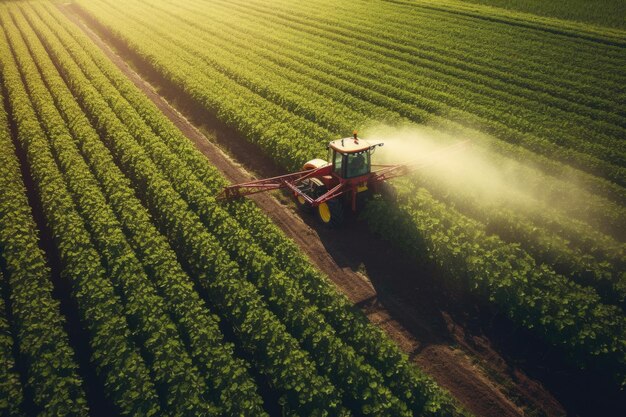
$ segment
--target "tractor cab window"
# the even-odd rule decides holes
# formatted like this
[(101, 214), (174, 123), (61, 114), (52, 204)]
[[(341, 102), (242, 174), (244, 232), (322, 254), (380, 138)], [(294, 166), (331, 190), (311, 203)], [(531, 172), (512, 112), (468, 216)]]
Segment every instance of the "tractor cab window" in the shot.
[(369, 150), (364, 151), (347, 155), (347, 173), (346, 178), (351, 178), (360, 176), (368, 174), (370, 171), (370, 157)]
[(343, 164), (343, 157), (344, 155), (340, 153), (335, 151), (333, 155), (333, 157), (334, 173), (335, 173), (340, 176), (343, 176), (343, 170), (342, 172)]

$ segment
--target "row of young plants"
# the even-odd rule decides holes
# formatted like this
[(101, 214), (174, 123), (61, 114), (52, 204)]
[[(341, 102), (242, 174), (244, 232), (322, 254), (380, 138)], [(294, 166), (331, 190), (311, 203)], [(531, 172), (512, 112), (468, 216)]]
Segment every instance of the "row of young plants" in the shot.
[[(605, 209), (603, 204), (598, 203), (598, 210), (601, 211), (611, 211)], [(179, 60), (185, 58), (185, 53), (181, 51), (177, 54), (179, 58)], [(544, 181), (537, 181), (537, 182), (536, 186), (539, 187), (543, 185), (545, 189), (545, 185), (546, 185)], [(613, 218), (615, 218), (616, 223), (618, 218), (619, 220), (619, 213), (616, 213)], [(191, 62), (196, 64), (196, 66), (200, 64), (203, 61), (193, 61)], [(329, 108), (333, 106), (331, 106), (326, 106), (323, 108)], [(322, 151), (318, 151), (318, 155), (322, 153)], [(534, 178), (535, 176), (536, 175), (532, 175), (529, 177)], [(589, 201), (589, 199), (584, 199), (585, 201)], [(162, 46), (161, 49), (162, 50), (165, 46)], [(308, 95), (304, 94), (305, 98)], [(299, 145), (303, 142), (298, 142)], [(556, 189), (558, 184), (555, 184)], [(330, 133), (326, 135), (328, 136), (327, 137), (331, 134)], [(294, 167), (290, 167), (295, 169), (297, 169)], [(213, 77), (214, 79), (217, 77)], [(121, 15), (120, 18), (122, 18)], [(150, 32), (153, 33), (155, 32)]]
[(500, 22), (514, 26), (520, 26), (568, 37), (577, 38), (596, 43), (619, 46), (626, 46), (623, 37), (623, 31), (606, 27), (591, 26), (584, 23), (562, 20), (516, 12), (517, 11), (481, 7), (477, 10), (476, 5), (460, 3), (456, 1), (434, 2), (430, 0), (422, 0), (418, 2), (410, 2), (403, 0), (387, 0), (393, 3), (401, 4), (408, 7), (416, 7), (444, 11), (448, 13), (463, 15), (485, 20)]
[[(559, 292), (569, 294), (570, 292), (574, 295), (569, 296), (576, 298), (579, 293), (591, 296), (592, 304), (593, 302), (597, 303), (597, 296), (591, 291), (583, 289), (568, 282), (562, 282), (562, 280), (557, 282), (553, 285), (559, 288)], [(584, 352), (588, 348), (593, 352), (591, 355), (599, 353), (593, 350), (594, 347), (592, 343), (590, 346), (585, 346), (581, 348), (577, 345), (588, 343), (586, 342), (577, 342), (576, 337), (571, 337), (563, 336), (563, 339), (560, 344), (567, 345), (571, 343), (570, 349), (574, 351), (578, 349)], [(549, 316), (544, 319), (537, 315), (532, 318), (538, 322), (542, 320), (550, 321), (555, 317)], [(598, 316), (602, 316), (602, 312), (606, 310), (611, 311), (609, 307), (600, 305), (599, 310)], [(613, 343), (612, 347), (615, 347), (615, 338), (606, 343), (610, 344)], [(548, 300), (551, 300), (554, 295), (550, 294), (544, 297)], [(154, 56), (151, 56), (151, 62), (154, 62), (158, 59)], [(132, 41), (137, 42), (137, 39), (141, 36), (134, 36)], [(523, 261), (529, 261), (529, 257), (525, 257)], [(610, 354), (616, 356), (615, 350)], [(581, 356), (585, 357), (586, 353), (581, 353)], [(520, 272), (525, 270), (520, 266)], [(529, 324), (529, 328), (532, 325), (536, 325), (536, 323), (532, 324)], [(567, 309), (561, 309), (563, 312), (567, 311)], [(164, 64), (164, 68), (168, 68), (168, 66)], [(618, 314), (617, 318), (618, 322), (620, 317)], [(520, 294), (522, 297), (524, 295)], [(603, 333), (604, 337), (606, 335)], [(169, 68), (171, 69), (171, 65)]]
[[(518, 195), (507, 196), (505, 191), (501, 197), (504, 202), (495, 203), (487, 199), (483, 200), (477, 197), (475, 192), (457, 187), (451, 192), (443, 191), (455, 185), (434, 178), (426, 174), (416, 173), (413, 178), (422, 186), (428, 189), (436, 199), (447, 204), (467, 216), (482, 223), (489, 234), (495, 234), (505, 241), (511, 243), (517, 243), (539, 263), (546, 264), (559, 273), (584, 286), (593, 287), (601, 297), (604, 303), (625, 306), (626, 296), (626, 276), (623, 271), (626, 266), (626, 256), (623, 245), (601, 234), (589, 226), (579, 222), (575, 223), (570, 219), (564, 219), (559, 222), (558, 233), (551, 231), (550, 220), (564, 215), (546, 207), (536, 207), (536, 200), (528, 198), (524, 199)], [(571, 223), (575, 227), (566, 231), (563, 226)], [(602, 242), (602, 246), (597, 246), (597, 242)], [(589, 239), (594, 235), (598, 239)]]
[[(300, 4), (291, 8), (292, 12), (305, 17), (313, 15), (318, 20), (369, 33), (377, 32), (380, 37), (397, 45), (407, 45), (474, 63), (488, 71), (495, 71), (499, 78), (514, 74), (525, 80), (525, 86), (576, 102), (600, 99), (594, 102), (613, 109), (620, 103), (609, 91), (622, 85), (625, 77), (616, 70), (622, 58), (618, 48), (604, 47), (602, 56), (597, 55), (598, 45), (527, 30), (478, 19), (466, 18), (424, 9), (409, 9), (381, 4), (374, 14), (365, 2), (354, 2), (349, 4), (332, 0), (327, 1), (319, 0), (314, 3)], [(564, 51), (573, 48), (577, 48), (579, 53), (557, 67), (548, 64), (556, 60), (561, 61)], [(339, 16), (357, 14), (361, 17), (357, 26)], [(278, 1), (274, 6), (284, 10), (290, 4)], [(510, 50), (513, 43), (518, 54), (510, 56)], [(447, 36), (441, 36), (440, 32), (445, 29)], [(602, 86), (597, 85), (598, 78), (602, 79)], [(500, 59), (504, 55), (508, 55), (508, 59)], [(498, 33), (498, 38), (493, 37), (494, 32)]]
[(219, 319), (213, 315), (194, 290), (192, 281), (179, 264), (173, 251), (164, 236), (160, 234), (150, 219), (150, 215), (135, 195), (130, 183), (115, 164), (113, 159), (68, 89), (43, 47), (32, 32), (28, 31), (21, 16), (17, 16), (18, 21), (22, 22), (22, 31), (33, 54), (37, 59), (37, 64), (60, 112), (68, 123), (71, 133), (82, 156), (88, 163), (112, 207), (126, 231), (130, 242), (166, 304), (168, 313), (173, 317), (195, 364), (206, 377), (211, 399), (221, 407), (223, 415), (262, 415), (260, 395), (256, 392), (256, 385), (247, 372), (248, 365), (234, 357), (232, 344), (226, 344), (218, 327)]
[[(378, 372), (365, 363), (347, 346), (334, 335), (334, 331), (326, 324), (323, 316), (313, 307), (306, 308), (306, 314), (296, 313), (308, 303), (296, 288), (273, 264), (273, 260), (264, 253), (238, 224), (225, 212), (221, 210), (207, 194), (203, 184), (190, 181), (195, 174), (179, 163), (179, 153), (174, 157), (167, 158), (167, 151), (160, 147), (158, 141), (151, 143), (143, 142), (147, 149), (152, 148), (152, 157), (163, 172), (170, 173), (170, 179), (201, 215), (207, 227), (215, 232), (221, 245), (227, 248), (233, 259), (237, 259), (243, 272), (255, 282), (269, 301), (270, 307), (287, 322), (292, 333), (296, 335), (316, 359), (319, 367), (337, 381), (352, 381), (352, 384), (338, 383), (349, 395), (348, 403), (354, 403), (362, 412), (370, 414), (392, 413), (401, 415), (403, 407), (389, 395)], [(424, 406), (424, 399), (415, 395), (414, 388), (409, 386), (403, 394), (413, 401), (414, 412), (421, 412)], [(146, 140), (152, 136), (146, 129), (136, 132), (136, 136)], [(134, 103), (128, 110), (146, 107), (141, 103)], [(125, 119), (134, 119), (132, 112), (124, 114)], [(440, 407), (431, 400), (430, 409)], [(141, 119), (135, 119), (135, 126), (141, 125)], [(213, 173), (213, 184), (217, 176)], [(232, 237), (237, 235), (238, 239), (233, 241)], [(157, 124), (156, 130), (163, 130)], [(147, 120), (155, 121), (154, 117)]]
[[(139, 55), (152, 65), (161, 74), (173, 83), (181, 87), (189, 96), (194, 98), (201, 105), (215, 113), (218, 118), (239, 131), (254, 142), (260, 144), (284, 166), (291, 167), (299, 166), (302, 161), (320, 153), (321, 143), (327, 140), (327, 131), (293, 115), (281, 107), (248, 93), (246, 89), (235, 84), (228, 84), (217, 74), (212, 78), (203, 77), (200, 67), (193, 69), (182, 58), (176, 59), (177, 54), (162, 48), (163, 56), (153, 54), (156, 36), (152, 38), (142, 37), (131, 38), (125, 36), (112, 24), (116, 17), (111, 15), (111, 10), (96, 8), (96, 4), (79, 3), (86, 10), (94, 10), (98, 19), (106, 19), (107, 25), (121, 38), (127, 41)], [(300, 140), (297, 146), (288, 142), (284, 137), (301, 137), (304, 133), (309, 140)], [(128, 29), (136, 29), (136, 23)], [(192, 74), (186, 75), (190, 69)], [(153, 47), (148, 49), (147, 44)]]
[(369, 203), (365, 214), (371, 228), (398, 242), (399, 246), (416, 259), (435, 263), (452, 283), (477, 294), (495, 304), (516, 323), (536, 333), (553, 345), (563, 349), (571, 361), (582, 368), (608, 371), (617, 384), (626, 383), (626, 317), (618, 307), (605, 305), (593, 290), (576, 284), (545, 266), (538, 264), (517, 244), (507, 244), (497, 237), (486, 233), (484, 226), (458, 213), (455, 209), (435, 200), (426, 189), (420, 188), (405, 195), (396, 208), (380, 200)]
[(4, 298), (6, 290), (5, 278), (0, 270), (0, 414), (9, 417), (19, 417), (24, 415), (22, 408), (23, 402), (23, 391), (13, 352), (14, 352), (14, 345), (13, 336), (8, 318), (9, 314)]
[[(426, 75), (448, 75), (450, 80), (460, 85), (464, 91), (473, 91), (478, 87), (481, 94), (501, 96), (501, 91), (506, 91), (513, 101), (525, 99), (535, 105), (539, 104), (550, 105), (547, 110), (564, 112), (567, 118), (588, 120), (593, 124), (596, 120), (603, 121), (601, 133), (606, 129), (623, 130), (625, 121), (614, 113), (620, 108), (606, 100), (598, 100), (588, 95), (580, 94), (577, 89), (552, 91), (548, 94), (542, 90), (558, 88), (554, 86), (537, 85), (531, 77), (519, 77), (512, 74), (495, 71), (492, 67), (484, 65), (475, 65), (462, 58), (452, 57), (441, 51), (429, 51), (428, 41), (416, 34), (409, 38), (403, 38), (386, 41), (385, 37), (393, 36), (394, 32), (392, 27), (380, 23), (370, 28), (353, 25), (336, 17), (327, 22), (319, 18), (319, 14), (308, 11), (298, 14), (297, 8), (293, 11), (268, 8), (266, 4), (245, 3), (245, 7), (249, 15), (263, 16), (282, 29), (292, 28), (305, 37), (315, 36), (327, 40), (336, 40), (357, 47), (362, 51), (373, 52), (387, 60), (400, 60), (405, 63), (419, 64), (416, 70)], [(430, 71), (425, 71), (419, 67), (426, 67)], [(573, 97), (561, 98), (566, 94)], [(503, 105), (510, 104), (504, 100)], [(417, 41), (418, 45), (411, 45)]]
[[(383, 40), (388, 40), (397, 45), (415, 46), (447, 56), (458, 58), (477, 65), (476, 70), (491, 73), (501, 80), (513, 74), (524, 80), (523, 86), (574, 102), (602, 104), (616, 108), (620, 103), (604, 89), (593, 83), (606, 71), (617, 69), (622, 58), (618, 48), (557, 36), (552, 36), (536, 31), (468, 17), (462, 17), (420, 8), (409, 9), (383, 3), (376, 12), (380, 18), (376, 18), (365, 2), (348, 4), (332, 0), (315, 2), (317, 9), (313, 10), (313, 5), (298, 4), (293, 13), (307, 17), (313, 14), (320, 20), (367, 33), (378, 32)], [(618, 87), (624, 74), (610, 73), (602, 79), (603, 86)], [(549, 63), (561, 60), (562, 55), (573, 48), (580, 52), (557, 68), (553, 68)], [(351, 25), (339, 16), (357, 12), (361, 18), (358, 25)], [(277, 2), (277, 8), (286, 8), (287, 2)], [(518, 54), (511, 56), (510, 51), (513, 43)], [(602, 56), (593, 53), (602, 48)], [(504, 55), (509, 55), (507, 60), (497, 58)], [(447, 37), (439, 33), (445, 28)], [(497, 33), (499, 37), (492, 37), (492, 33)], [(598, 66), (590, 65), (594, 61)]]
[[(77, 367), (60, 312), (59, 302), (52, 296), (53, 287), (50, 278), (50, 272), (43, 253), (39, 247), (36, 226), (28, 200), (9, 126), (9, 120), (4, 108), (4, 92), (0, 92), (0, 188), (0, 258), (5, 272), (2, 278), (2, 301), (10, 299), (10, 305), (2, 305), (3, 314), (10, 310), (11, 323), (5, 322), (9, 316), (5, 314), (0, 335), (3, 355), (1, 387), (6, 394), (0, 401), (0, 414), (19, 415), (22, 402), (21, 383), (15, 372), (11, 357), (14, 353), (20, 357), (22, 378), (30, 393), (32, 403), (31, 407), (41, 416), (87, 416), (86, 399)], [(2, 84), (7, 92), (11, 89), (11, 78), (3, 75)], [(2, 48), (1, 53), (6, 54), (9, 50)]]
[[(301, 286), (306, 296), (315, 303), (346, 341), (351, 344), (370, 361), (374, 361), (376, 369), (380, 369), (392, 385), (394, 390), (403, 389), (409, 393), (411, 384), (405, 381), (413, 380), (412, 384), (417, 387), (425, 384), (431, 398), (427, 400), (427, 408), (433, 411), (444, 402), (436, 397), (442, 397), (442, 393), (415, 368), (409, 365), (391, 342), (382, 336), (381, 332), (353, 309), (346, 298), (337, 294), (336, 290), (309, 265), (293, 243), (286, 238), (253, 204), (246, 201), (229, 204), (229, 211), (254, 237), (256, 243), (262, 246), (268, 255), (277, 254), (279, 266)], [(190, 144), (188, 140), (166, 120), (162, 120), (158, 109), (134, 89), (123, 76), (116, 71), (106, 70), (111, 65), (101, 56), (94, 53), (92, 57), (97, 65), (111, 80), (159, 137), (165, 138), (167, 143), (192, 171), (188, 174), (188, 178), (195, 176), (199, 178), (207, 188), (206, 194), (211, 195), (219, 191), (224, 184), (223, 179)], [(86, 46), (84, 37), (76, 36), (77, 40)], [(184, 172), (186, 168), (178, 166), (174, 171)]]
[[(62, 266), (62, 278), (71, 281), (73, 296), (77, 303), (82, 323), (89, 330), (93, 362), (101, 375), (112, 398), (122, 412), (130, 415), (151, 416), (163, 413), (148, 369), (132, 339), (132, 335), (122, 311), (121, 303), (107, 279), (98, 254), (91, 242), (91, 237), (76, 209), (48, 146), (46, 136), (40, 125), (22, 81), (20, 74), (3, 30), (0, 35), (0, 56), (3, 80), (7, 93), (12, 120), (15, 124), (17, 140), (26, 156), (46, 221), (52, 232), (58, 249)], [(40, 375), (41, 381), (49, 381), (46, 375)]]
[(121, 226), (85, 162), (79, 154), (64, 120), (56, 109), (53, 99), (41, 80), (41, 76), (11, 19), (6, 13), (1, 13), (0, 18), (8, 36), (15, 57), (40, 122), (50, 140), (49, 144), (56, 162), (100, 256), (108, 278), (122, 302), (124, 313), (135, 340), (144, 352), (144, 356), (165, 408), (171, 415), (178, 416), (189, 415), (206, 416), (222, 414), (205, 398), (208, 390), (204, 380), (193, 363), (164, 305), (126, 238)]
[[(340, 107), (342, 102), (350, 99), (345, 92), (340, 91), (337, 94), (337, 90), (332, 88), (325, 88), (324, 93), (327, 98), (336, 95), (332, 102), (325, 105), (321, 101), (317, 107), (317, 113), (310, 111), (305, 111), (303, 114), (303, 109), (311, 108), (319, 101), (313, 100), (315, 104), (311, 104), (308, 100), (309, 96), (315, 97), (315, 92), (311, 93), (311, 90), (306, 87), (312, 83), (316, 90), (319, 90), (320, 84), (300, 76), (300, 81), (294, 79), (289, 88), (295, 93), (285, 93), (288, 88), (281, 89), (277, 89), (274, 87), (275, 92), (270, 94), (269, 97), (267, 92), (270, 87), (268, 87), (266, 82), (257, 87), (255, 91), (262, 91), (268, 98), (270, 100), (276, 101), (276, 97), (279, 97), (278, 102), (289, 109), (289, 110), (298, 112), (304, 117), (311, 121), (322, 120), (324, 119), (336, 121), (340, 123), (344, 118), (328, 110), (336, 107), (338, 102)], [(604, 219), (608, 218), (611, 219), (605, 222), (615, 226), (612, 230), (619, 229), (623, 223), (620, 219), (623, 218), (623, 212), (622, 214), (615, 204), (610, 204), (604, 199), (593, 198), (591, 195), (590, 198), (581, 199), (582, 205), (591, 206), (593, 207), (593, 215), (589, 216), (594, 218), (597, 213), (599, 218)], [(298, 74), (305, 74), (312, 71), (306, 65), (297, 63), (293, 60), (290, 62), (282, 62), (281, 75), (287, 73), (286, 77), (289, 77), (289, 70), (283, 68), (286, 66), (299, 65), (293, 73)], [(356, 106), (360, 111), (370, 115), (372, 114), (373, 106), (365, 104), (366, 105), (361, 105), (359, 99), (350, 101), (354, 103), (358, 103)], [(345, 87), (351, 90), (346, 91), (354, 95), (355, 90), (357, 95), (367, 95), (367, 92), (361, 93), (354, 83), (348, 83), (344, 83)], [(393, 102), (386, 101), (387, 107), (400, 104), (404, 110), (406, 109), (413, 114), (416, 112), (408, 105), (397, 102)], [(386, 111), (380, 108), (377, 110), (378, 114), (374, 113), (376, 117), (380, 114), (384, 114), (388, 120), (393, 120), (393, 115)], [(553, 190), (557, 193), (563, 193), (564, 191), (560, 189), (563, 185), (563, 181), (556, 182), (552, 181), (554, 184)], [(581, 211), (580, 207), (576, 206), (575, 209), (573, 207), (567, 209), (574, 215), (579, 214), (583, 212), (587, 213), (589, 209)], [(264, 64), (259, 63), (267, 60), (255, 60), (250, 60), (255, 63), (251, 63), (249, 61), (247, 65), (251, 65), (256, 68)], [(537, 181), (537, 186), (545, 190), (546, 183), (545, 181)], [(254, 83), (248, 82), (245, 86), (254, 90)], [(203, 61), (197, 59), (192, 62), (196, 65), (200, 65)], [(198, 52), (199, 56), (206, 56), (205, 50)], [(194, 36), (195, 39), (202, 39), (201, 31), (198, 36)], [(185, 53), (179, 49), (179, 54), (185, 57)], [(239, 70), (244, 66), (240, 64), (235, 67)], [(320, 112), (324, 112), (330, 116), (323, 115), (320, 117)], [(336, 85), (341, 85), (335, 80), (332, 82)], [(332, 133), (328, 133), (326, 137), (334, 135)], [(211, 74), (213, 78), (220, 76)], [(271, 74), (271, 69), (267, 69), (268, 73)], [(221, 31), (228, 31), (228, 29), (224, 29)], [(396, 113), (395, 117), (397, 120), (398, 116)], [(302, 90), (300, 95), (298, 90)], [(530, 177), (536, 177), (536, 174)], [(210, 54), (215, 56), (215, 53)], [(274, 67), (273, 71), (276, 72)], [(609, 208), (607, 210), (607, 204)], [(362, 120), (363, 116), (360, 117)]]

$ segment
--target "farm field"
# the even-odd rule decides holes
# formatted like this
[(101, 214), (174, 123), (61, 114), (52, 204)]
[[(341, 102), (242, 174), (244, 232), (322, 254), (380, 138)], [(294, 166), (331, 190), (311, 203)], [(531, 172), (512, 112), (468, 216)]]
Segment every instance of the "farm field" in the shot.
[[(277, 0), (127, 0), (77, 0), (68, 4), (44, 0), (0, 3), (0, 82), (3, 107), (0, 112), (0, 356), (0, 410), (3, 415), (159, 415), (194, 416), (309, 415), (313, 416), (616, 415), (626, 411), (626, 103), (626, 31), (608, 2), (602, 13), (586, 14), (575, 0), (570, 13), (525, 2)], [(386, 142), (375, 157), (388, 164), (419, 157), (426, 167), (392, 182), (397, 196), (391, 200), (374, 196), (339, 230), (327, 230), (302, 213), (295, 215), (283, 196), (223, 201), (216, 199), (225, 185), (250, 178), (300, 170), (307, 159), (326, 158), (328, 141), (351, 135), (354, 128), (367, 139)], [(431, 158), (461, 140), (470, 144), (461, 152)]]

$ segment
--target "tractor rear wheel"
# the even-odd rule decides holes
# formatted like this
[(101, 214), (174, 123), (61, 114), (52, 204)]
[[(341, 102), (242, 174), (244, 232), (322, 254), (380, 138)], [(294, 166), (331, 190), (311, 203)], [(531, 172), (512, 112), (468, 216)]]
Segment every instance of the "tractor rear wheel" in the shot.
[(334, 228), (338, 228), (343, 224), (345, 215), (343, 206), (340, 201), (336, 200), (332, 200), (320, 204), (317, 209), (318, 217), (323, 224), (329, 227)]

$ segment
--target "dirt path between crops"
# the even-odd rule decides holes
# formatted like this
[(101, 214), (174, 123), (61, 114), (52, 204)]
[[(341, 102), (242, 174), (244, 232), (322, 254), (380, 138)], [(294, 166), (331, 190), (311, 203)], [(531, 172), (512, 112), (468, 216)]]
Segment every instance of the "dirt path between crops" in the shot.
[[(450, 314), (451, 304), (464, 303), (441, 288), (433, 288), (432, 271), (424, 270), (390, 247), (388, 243), (374, 236), (358, 220), (352, 219), (346, 229), (338, 231), (322, 230), (310, 219), (304, 219), (295, 213), (291, 206), (270, 195), (260, 194), (252, 198), (265, 211), (284, 232), (294, 240), (317, 266), (357, 305), (362, 309), (371, 321), (381, 327), (413, 360), (453, 394), (466, 408), (478, 416), (495, 417), (524, 416), (524, 410), (509, 398), (517, 398), (527, 411), (538, 411), (540, 415), (557, 416), (566, 414), (560, 404), (541, 385), (507, 363), (492, 346), (486, 336), (469, 331)], [(122, 72), (155, 103), (158, 107), (230, 181), (241, 182), (253, 178), (250, 167), (260, 175), (272, 175), (280, 172), (279, 168), (256, 148), (206, 114), (199, 113), (175, 95), (169, 95), (163, 86), (164, 80), (155, 80), (148, 68), (141, 68), (141, 76), (134, 70), (139, 64), (126, 55), (121, 45), (116, 44), (117, 50), (103, 40), (73, 8), (60, 6), (61, 11), (90, 37)], [(182, 115), (164, 96), (184, 112), (191, 120)], [(237, 157), (237, 161), (223, 151), (221, 146)], [(148, 80), (161, 87), (159, 91)], [(196, 126), (200, 126), (207, 134), (203, 134)]]

